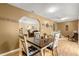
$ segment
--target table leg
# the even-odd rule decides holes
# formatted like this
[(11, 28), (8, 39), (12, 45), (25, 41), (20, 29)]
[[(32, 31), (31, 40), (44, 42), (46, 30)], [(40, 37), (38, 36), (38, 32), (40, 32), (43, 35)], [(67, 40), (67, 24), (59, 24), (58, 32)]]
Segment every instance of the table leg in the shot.
[(52, 57), (53, 55), (53, 48), (52, 50)]
[(19, 40), (19, 47), (21, 50), (19, 52), (19, 56), (22, 56), (22, 43), (20, 39)]
[(43, 55), (45, 56), (45, 48), (43, 51)]
[(52, 49), (52, 57), (54, 55), (53, 50), (53, 44), (51, 45), (52, 47), (51, 46)]
[(41, 49), (41, 56), (44, 56), (43, 51), (43, 49)]

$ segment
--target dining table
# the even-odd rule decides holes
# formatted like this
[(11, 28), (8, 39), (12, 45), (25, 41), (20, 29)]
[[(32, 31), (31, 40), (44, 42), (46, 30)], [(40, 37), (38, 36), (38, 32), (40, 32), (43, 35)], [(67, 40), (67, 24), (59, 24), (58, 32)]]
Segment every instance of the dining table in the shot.
[[(50, 46), (54, 47), (53, 46), (54, 41), (52, 36), (50, 36), (46, 38), (40, 38), (38, 41), (40, 42), (36, 42), (34, 38), (34, 37), (29, 38), (27, 35), (24, 35), (24, 37), (27, 42), (28, 43), (35, 47), (36, 48), (41, 52), (41, 56), (44, 56), (45, 54), (44, 50), (48, 47)], [(30, 50), (28, 48), (25, 50), (29, 51)], [(52, 56), (53, 54), (53, 47), (52, 49)], [(27, 44), (26, 44), (27, 46), (29, 45)], [(29, 54), (29, 53), (28, 51), (28, 56)], [(22, 41), (23, 41), (23, 40), (22, 39)]]
[[(46, 38), (42, 38), (38, 40), (40, 42), (36, 42), (34, 38), (28, 38), (27, 41), (29, 43), (35, 47), (39, 50), (40, 50), (41, 54), (41, 56), (44, 56), (45, 55), (44, 50), (45, 49), (50, 46), (54, 47), (53, 46), (53, 41), (54, 43), (53, 38), (54, 37), (48, 37)], [(53, 48), (52, 50), (52, 55), (53, 53)]]

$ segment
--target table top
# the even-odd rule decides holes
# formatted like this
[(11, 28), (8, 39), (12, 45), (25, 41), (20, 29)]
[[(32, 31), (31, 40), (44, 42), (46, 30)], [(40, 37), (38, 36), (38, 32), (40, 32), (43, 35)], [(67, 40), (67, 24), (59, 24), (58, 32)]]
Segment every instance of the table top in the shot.
[[(54, 41), (53, 38), (54, 37), (49, 37), (46, 39), (36, 39), (33, 37), (29, 38), (27, 38), (27, 42), (36, 46), (40, 48), (42, 48), (48, 45)], [(19, 37), (23, 39), (25, 38), (21, 36), (20, 36)]]
[(53, 42), (53, 39), (52, 38), (48, 39), (50, 38), (46, 39), (42, 39), (34, 41), (36, 40), (34, 38), (30, 38), (26, 40), (28, 41), (28, 42), (37, 46), (37, 47), (42, 48), (48, 45)]

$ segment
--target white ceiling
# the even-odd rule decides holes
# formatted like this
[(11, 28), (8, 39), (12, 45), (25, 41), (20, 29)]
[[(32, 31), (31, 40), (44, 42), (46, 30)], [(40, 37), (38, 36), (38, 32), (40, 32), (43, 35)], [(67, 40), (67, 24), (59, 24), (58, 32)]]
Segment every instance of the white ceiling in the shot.
[[(79, 15), (79, 3), (11, 3), (9, 4), (17, 7), (18, 7), (27, 11), (33, 12), (32, 11), (37, 14), (45, 17), (55, 21), (60, 22), (71, 21), (77, 19), (78, 19)], [(62, 18), (66, 20), (64, 20), (60, 19)], [(52, 8), (51, 9), (51, 10), (48, 9)]]

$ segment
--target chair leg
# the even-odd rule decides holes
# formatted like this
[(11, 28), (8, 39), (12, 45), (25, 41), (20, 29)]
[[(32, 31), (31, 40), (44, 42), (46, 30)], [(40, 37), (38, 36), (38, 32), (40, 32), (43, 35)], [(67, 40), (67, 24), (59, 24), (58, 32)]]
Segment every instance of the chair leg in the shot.
[(56, 56), (58, 56), (58, 52), (56, 47)]
[(53, 50), (53, 56), (58, 56), (57, 47), (54, 49)]

